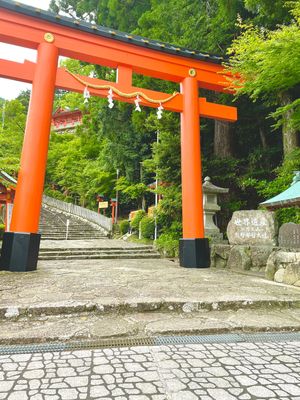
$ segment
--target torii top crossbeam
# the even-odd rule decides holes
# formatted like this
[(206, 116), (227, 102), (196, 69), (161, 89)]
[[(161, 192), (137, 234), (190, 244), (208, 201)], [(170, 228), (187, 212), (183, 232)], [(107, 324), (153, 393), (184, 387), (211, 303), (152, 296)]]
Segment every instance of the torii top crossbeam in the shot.
[[(182, 246), (191, 245), (194, 261), (185, 261), (184, 253), (182, 264), (199, 264), (199, 247), (198, 242), (204, 240), (200, 146), (199, 116), (225, 120), (233, 122), (237, 119), (236, 108), (207, 102), (205, 98), (199, 98), (198, 90), (202, 88), (221, 92), (225, 91), (228, 84), (223, 70), (221, 57), (174, 46), (168, 44), (131, 35), (40, 10), (7, 0), (0, 0), (0, 41), (38, 50), (37, 64), (26, 62), (22, 64), (0, 59), (0, 77), (32, 82), (33, 86), (27, 122), (11, 228), (15, 232), (37, 233), (46, 164), (53, 99), (55, 87), (73, 91), (83, 92), (84, 87), (88, 87), (92, 95), (106, 97), (108, 87), (114, 92), (115, 99), (134, 103), (139, 92), (142, 106), (157, 107), (162, 103), (165, 109), (181, 113), (181, 142), (183, 213), (183, 237)], [(117, 69), (117, 82), (110, 82), (71, 74), (63, 68), (56, 68), (59, 55)], [(173, 95), (132, 87), (132, 73), (140, 74), (180, 83), (180, 93)], [(187, 255), (191, 250), (186, 250)]]
[[(0, 0), (0, 39), (4, 42), (29, 48), (37, 49), (39, 44), (44, 40), (45, 33), (51, 33), (55, 39), (55, 45), (59, 50), (59, 55), (118, 69), (117, 84), (101, 80), (84, 78), (84, 81), (98, 85), (108, 84), (123, 89), (134, 92), (139, 89), (132, 86), (132, 72), (180, 83), (187, 76), (194, 75), (199, 87), (219, 91), (225, 91), (229, 83), (221, 73), (223, 69), (221, 65), (222, 57), (194, 51), (120, 32), (103, 27), (72, 19), (7, 0)], [(35, 64), (27, 61), (23, 64), (1, 60), (0, 69), (0, 76), (32, 83)], [(236, 108), (206, 102), (204, 98), (200, 98), (200, 115), (210, 118), (216, 118), (231, 121), (236, 121)], [(63, 68), (57, 70), (56, 87), (67, 90), (76, 91), (82, 91), (82, 85), (67, 74)], [(163, 106), (166, 110), (182, 112), (182, 96), (178, 95)], [(144, 93), (155, 99), (163, 99), (169, 97), (169, 95), (144, 89)], [(91, 94), (100, 96), (108, 94), (90, 88)], [(156, 106), (142, 99), (141, 104), (148, 106)], [(121, 99), (132, 103), (135, 99)], [(115, 99), (119, 99), (117, 93)], [(47, 39), (51, 41), (51, 36)]]

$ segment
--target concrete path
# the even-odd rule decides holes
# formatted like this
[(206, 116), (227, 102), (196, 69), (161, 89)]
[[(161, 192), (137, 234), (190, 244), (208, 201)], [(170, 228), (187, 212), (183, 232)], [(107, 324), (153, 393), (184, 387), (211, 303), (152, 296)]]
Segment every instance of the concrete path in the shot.
[[(59, 340), (92, 339), (119, 337), (132, 337), (179, 333), (226, 332), (233, 331), (300, 330), (300, 288), (277, 284), (255, 276), (242, 275), (221, 270), (205, 269), (186, 269), (179, 267), (178, 263), (164, 259), (147, 260), (100, 260), (40, 261), (36, 272), (23, 274), (0, 271), (0, 343), (46, 342)], [(119, 241), (108, 241), (112, 247), (124, 243)]]
[(4, 355), (0, 356), (0, 399), (15, 400), (65, 400), (69, 399), (130, 400), (260, 400), (265, 399), (300, 400), (300, 341), (273, 341), (245, 343), (228, 342), (156, 346), (67, 351)]

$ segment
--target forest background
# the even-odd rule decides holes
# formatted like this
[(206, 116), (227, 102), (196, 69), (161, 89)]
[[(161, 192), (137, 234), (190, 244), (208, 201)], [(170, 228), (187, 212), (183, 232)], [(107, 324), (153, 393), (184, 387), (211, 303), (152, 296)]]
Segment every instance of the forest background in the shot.
[[(224, 232), (233, 211), (243, 209), (256, 209), (259, 203), (287, 188), (292, 181), (293, 171), (300, 169), (299, 129), (300, 125), (300, 1), (267, 0), (51, 0), (50, 10), (56, 12), (62, 11), (71, 16), (123, 31), (197, 50), (222, 55), (228, 60), (224, 62), (232, 72), (239, 71), (241, 82), (233, 82), (240, 87), (235, 96), (201, 90), (201, 96), (213, 102), (236, 106), (238, 110), (238, 122), (234, 124), (201, 119), (201, 144), (203, 160), (203, 176), (210, 176), (214, 184), (231, 189), (229, 194), (221, 198), (222, 209), (217, 221)], [(108, 108), (106, 99), (92, 98), (85, 105), (81, 94), (56, 91), (54, 108), (80, 109), (84, 112), (83, 124), (73, 133), (51, 134), (45, 189), (46, 194), (93, 209), (97, 208), (96, 195), (102, 193), (106, 199), (114, 198), (119, 190), (119, 214), (127, 220), (129, 211), (154, 204), (154, 191), (148, 187), (157, 177), (160, 183), (158, 191), (163, 197), (157, 211), (161, 246), (176, 250), (181, 231), (180, 115), (164, 111), (161, 121), (156, 118), (156, 110), (145, 108), (140, 112), (134, 111), (134, 106), (116, 102), (113, 109)], [(17, 99), (6, 102), (0, 129), (0, 169), (17, 176), (30, 93), (23, 91)], [(74, 72), (115, 81), (116, 71), (103, 67), (85, 64), (75, 60), (63, 60), (64, 65)], [(175, 84), (134, 74), (134, 85), (171, 93), (179, 88)], [(299, 208), (288, 208), (277, 213), (279, 222), (290, 221), (300, 223)], [(0, 98), (0, 109), (4, 110), (4, 100)]]

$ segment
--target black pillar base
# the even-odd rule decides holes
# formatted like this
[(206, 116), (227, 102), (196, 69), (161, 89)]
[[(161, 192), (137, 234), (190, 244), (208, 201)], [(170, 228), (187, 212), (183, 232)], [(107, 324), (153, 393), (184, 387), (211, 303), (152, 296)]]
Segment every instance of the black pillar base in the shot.
[(3, 238), (2, 249), (0, 263), (0, 270), (5, 270), (13, 272), (25, 272), (32, 271), (36, 270), (39, 252), (39, 248), (41, 235), (34, 233), (25, 233), (5, 232)]
[(194, 239), (180, 239), (179, 244), (179, 252), (180, 266), (190, 268), (206, 268), (210, 267), (210, 253), (209, 242), (207, 238), (196, 238)]

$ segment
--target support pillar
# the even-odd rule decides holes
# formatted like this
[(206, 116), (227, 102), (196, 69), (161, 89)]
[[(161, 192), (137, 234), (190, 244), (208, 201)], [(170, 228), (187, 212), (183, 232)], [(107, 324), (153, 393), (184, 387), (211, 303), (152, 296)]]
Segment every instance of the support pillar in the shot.
[(15, 199), (10, 232), (4, 234), (0, 265), (0, 269), (15, 271), (28, 271), (36, 269), (38, 257), (40, 236), (38, 232), (40, 212), (41, 208), (48, 149), (53, 103), (58, 57), (58, 50), (53, 43), (54, 39), (51, 34), (45, 34), (45, 41), (39, 45), (37, 55), (37, 62), (32, 85), (32, 90), (26, 125)]
[(181, 84), (181, 91), (183, 95), (183, 111), (181, 114), (181, 158), (182, 180), (182, 207), (183, 237), (179, 242), (180, 265), (184, 267), (197, 268), (205, 268), (210, 266), (210, 256), (208, 239), (204, 238), (203, 198), (202, 191), (201, 153), (200, 146), (200, 126), (199, 115), (198, 86), (197, 79), (193, 77), (186, 77)]

